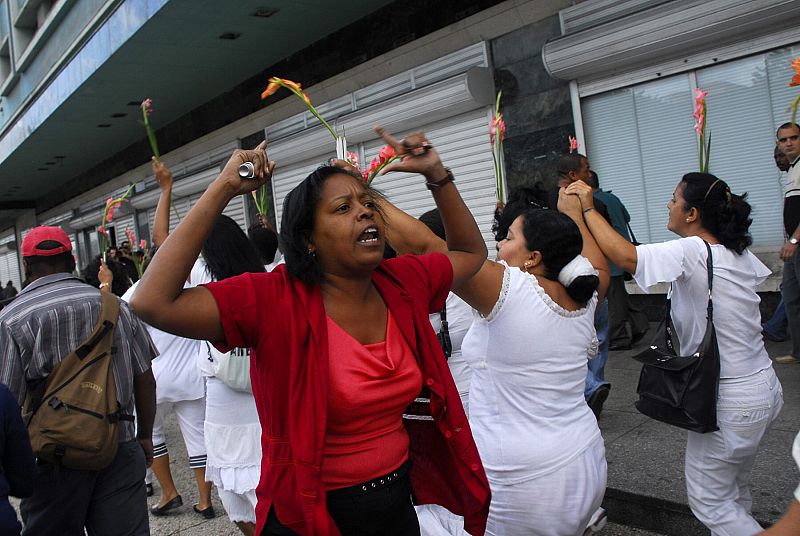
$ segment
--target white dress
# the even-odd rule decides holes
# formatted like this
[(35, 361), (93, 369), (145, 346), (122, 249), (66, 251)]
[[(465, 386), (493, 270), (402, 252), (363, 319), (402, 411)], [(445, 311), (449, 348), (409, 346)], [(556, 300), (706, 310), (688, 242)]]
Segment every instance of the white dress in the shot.
[(473, 372), (470, 387), (470, 423), (492, 491), (487, 534), (504, 535), (582, 535), (591, 516), (601, 504), (606, 484), (605, 450), (597, 422), (583, 397), (588, 351), (595, 336), (594, 313), (597, 303), (596, 295), (580, 310), (568, 311), (558, 305), (547, 295), (534, 276), (505, 265), (502, 291), (494, 308), (487, 318), (476, 318), (462, 345), (463, 356)]
[[(260, 478), (261, 460), (261, 430), (253, 394), (235, 391), (213, 376), (213, 367), (209, 366), (209, 353), (205, 342), (201, 342), (197, 358), (197, 363), (202, 373), (207, 379), (205, 437), (207, 452), (206, 479), (214, 483), (230, 519), (234, 522), (255, 522), (256, 488)], [(191, 281), (195, 286), (213, 281), (203, 261), (198, 259), (191, 273)], [(233, 350), (250, 353), (246, 348)]]

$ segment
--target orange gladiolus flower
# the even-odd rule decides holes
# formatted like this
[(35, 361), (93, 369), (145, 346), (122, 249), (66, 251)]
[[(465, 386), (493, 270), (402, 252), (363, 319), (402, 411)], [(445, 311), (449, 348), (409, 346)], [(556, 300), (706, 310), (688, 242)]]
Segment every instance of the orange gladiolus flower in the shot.
[(287, 79), (280, 79), (281, 82), (286, 86), (299, 92), (301, 92), (301, 84), (292, 81)]
[(791, 65), (795, 73), (789, 84), (791, 86), (796, 86), (800, 85), (800, 56), (791, 63)]
[(261, 94), (261, 100), (265, 99), (276, 92), (280, 87), (280, 85), (274, 82), (270, 81), (267, 87)]

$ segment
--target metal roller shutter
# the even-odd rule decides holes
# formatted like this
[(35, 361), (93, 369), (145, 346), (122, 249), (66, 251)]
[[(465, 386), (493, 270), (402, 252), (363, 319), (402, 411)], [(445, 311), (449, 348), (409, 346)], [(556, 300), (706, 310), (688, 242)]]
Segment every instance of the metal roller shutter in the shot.
[(135, 215), (132, 213), (114, 219), (113, 226), (115, 231), (116, 243), (119, 246), (123, 241), (127, 240), (125, 233), (126, 228), (131, 228), (136, 234)]
[[(244, 200), (242, 196), (238, 196), (232, 199), (222, 212), (236, 221), (242, 229), (246, 231), (246, 221)], [(186, 197), (173, 200), (173, 204), (181, 219), (185, 218), (189, 211), (202, 196), (202, 192)], [(170, 233), (176, 228), (179, 222), (174, 211), (171, 207), (170, 212)], [(153, 228), (155, 213), (155, 207), (148, 209), (148, 220), (151, 234)]]
[[(434, 144), (444, 163), (453, 170), (459, 190), (476, 219), (490, 251), (494, 251), (494, 240), (490, 230), (495, 204), (494, 174), (488, 133), (489, 109), (485, 108), (463, 114), (414, 129), (424, 131)], [(395, 173), (374, 179), (373, 185), (401, 209), (416, 217), (435, 207), (432, 197), (424, 185), (424, 181), (420, 176), (402, 173)], [(312, 171), (325, 160), (325, 154), (281, 170), (277, 169), (273, 182), (273, 191), (276, 207), (276, 213), (279, 225), (282, 216), (283, 202), (287, 194)], [(351, 146), (350, 150), (359, 152), (364, 155), (363, 160), (367, 165), (383, 145), (382, 140), (372, 139), (356, 147)], [(397, 132), (398, 137), (409, 132)]]

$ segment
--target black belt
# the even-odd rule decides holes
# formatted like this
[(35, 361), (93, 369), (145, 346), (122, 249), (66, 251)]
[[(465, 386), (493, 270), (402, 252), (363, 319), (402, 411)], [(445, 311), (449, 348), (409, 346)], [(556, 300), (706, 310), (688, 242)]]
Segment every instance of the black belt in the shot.
[(407, 475), (411, 466), (410, 458), (396, 469), (384, 475), (363, 483), (348, 487), (330, 490), (327, 493), (328, 498), (332, 499), (353, 497), (365, 495), (378, 491), (404, 479)]

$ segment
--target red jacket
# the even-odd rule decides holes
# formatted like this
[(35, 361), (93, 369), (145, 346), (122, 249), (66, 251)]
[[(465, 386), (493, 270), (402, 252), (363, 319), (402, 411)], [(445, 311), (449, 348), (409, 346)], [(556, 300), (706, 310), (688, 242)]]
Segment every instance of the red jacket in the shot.
[[(283, 265), (269, 273), (247, 274), (207, 285), (218, 305), (227, 342), (221, 348), (252, 347), (251, 381), (262, 428), (262, 472), (257, 490), (256, 533), (260, 535), (272, 504), (281, 523), (301, 535), (340, 535), (327, 510), (320, 470), (324, 454), (327, 408), (328, 349), (325, 312), (320, 287), (306, 285), (287, 274)], [(436, 421), (407, 421), (412, 462), (411, 483), (416, 504), (439, 504), (465, 517), (465, 529), (473, 535), (484, 535), (490, 500), (489, 486), (460, 399), (443, 354), (428, 319), (428, 313), (441, 310), (452, 282), (452, 267), (448, 258), (441, 254), (407, 256), (385, 261), (374, 271), (372, 278), (418, 361), (425, 385), (431, 390), (431, 411)]]

